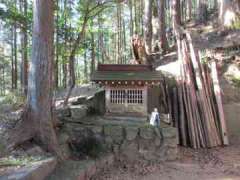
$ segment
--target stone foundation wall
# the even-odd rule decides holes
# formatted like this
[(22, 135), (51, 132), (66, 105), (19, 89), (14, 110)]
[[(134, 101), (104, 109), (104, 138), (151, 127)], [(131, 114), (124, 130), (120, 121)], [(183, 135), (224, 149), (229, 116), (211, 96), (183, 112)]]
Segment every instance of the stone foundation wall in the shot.
[[(172, 127), (155, 128), (149, 125), (135, 126), (104, 124), (102, 125), (90, 125), (78, 127), (76, 125), (72, 125), (68, 126), (68, 130), (70, 135), (70, 140), (72, 139), (73, 144), (75, 144), (76, 149), (81, 151), (85, 148), (87, 148), (84, 142), (88, 142), (87, 147), (91, 143), (92, 139), (95, 139), (94, 143), (98, 143), (102, 145), (104, 152), (110, 152), (114, 154), (116, 159), (122, 161), (134, 162), (135, 160), (144, 159), (144, 160), (159, 161), (173, 160), (177, 159), (178, 155), (177, 138), (177, 132), (176, 128)], [(92, 151), (89, 148), (88, 151)], [(89, 139), (87, 138), (92, 137)]]

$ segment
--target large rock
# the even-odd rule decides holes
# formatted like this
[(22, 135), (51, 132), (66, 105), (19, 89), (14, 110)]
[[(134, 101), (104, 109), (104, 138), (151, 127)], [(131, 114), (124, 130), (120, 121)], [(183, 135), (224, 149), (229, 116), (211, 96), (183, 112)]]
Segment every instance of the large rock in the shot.
[(86, 116), (87, 115), (87, 111), (88, 109), (86, 105), (77, 105), (75, 106), (70, 106), (71, 114), (72, 119), (75, 121), (77, 121), (77, 120), (82, 118)]
[(12, 171), (7, 174), (0, 177), (0, 180), (43, 180), (55, 169), (57, 162), (58, 161), (54, 158), (49, 158), (47, 159), (33, 163), (30, 164), (21, 168)]
[(88, 103), (87, 102), (87, 101), (86, 97), (78, 97), (73, 99), (72, 98), (71, 104), (74, 105), (80, 105)]

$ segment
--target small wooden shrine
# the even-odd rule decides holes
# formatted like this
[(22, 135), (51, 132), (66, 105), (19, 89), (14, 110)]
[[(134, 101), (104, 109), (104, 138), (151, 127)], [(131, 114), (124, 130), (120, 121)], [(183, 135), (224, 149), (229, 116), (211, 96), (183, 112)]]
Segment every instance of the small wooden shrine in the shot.
[(116, 113), (124, 115), (132, 114), (136, 115), (147, 116), (149, 112), (151, 112), (154, 107), (158, 107), (160, 103), (160, 99), (159, 98), (160, 94), (158, 90), (159, 89), (159, 85), (163, 79), (163, 75), (161, 72), (153, 70), (152, 66), (148, 65), (135, 65), (129, 64), (125, 65), (109, 64), (99, 64), (97, 70), (92, 74), (91, 79), (94, 82), (105, 87), (105, 95), (106, 109), (106, 113)]

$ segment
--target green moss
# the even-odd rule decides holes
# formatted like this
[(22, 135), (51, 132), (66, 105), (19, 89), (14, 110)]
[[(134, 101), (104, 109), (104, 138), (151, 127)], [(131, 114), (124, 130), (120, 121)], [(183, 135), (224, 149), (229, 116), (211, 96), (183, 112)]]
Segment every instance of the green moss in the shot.
[(240, 29), (240, 17), (238, 17), (233, 23), (231, 27), (231, 29)]
[(232, 80), (233, 85), (238, 88), (240, 88), (240, 77), (232, 77), (231, 82)]
[(13, 166), (22, 166), (27, 165), (32, 162), (36, 162), (37, 161), (42, 160), (42, 157), (27, 157), (15, 158), (11, 156), (10, 157), (2, 158), (0, 160), (0, 167)]

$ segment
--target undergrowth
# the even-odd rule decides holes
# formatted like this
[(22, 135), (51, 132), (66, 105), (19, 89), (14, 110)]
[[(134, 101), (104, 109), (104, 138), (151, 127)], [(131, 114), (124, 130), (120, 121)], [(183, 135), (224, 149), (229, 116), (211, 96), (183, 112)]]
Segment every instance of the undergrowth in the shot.
[(17, 92), (9, 92), (9, 93), (5, 95), (0, 97), (0, 107), (6, 106), (6, 105), (10, 106), (14, 109), (15, 109), (24, 104), (25, 102), (25, 97), (21, 94)]

